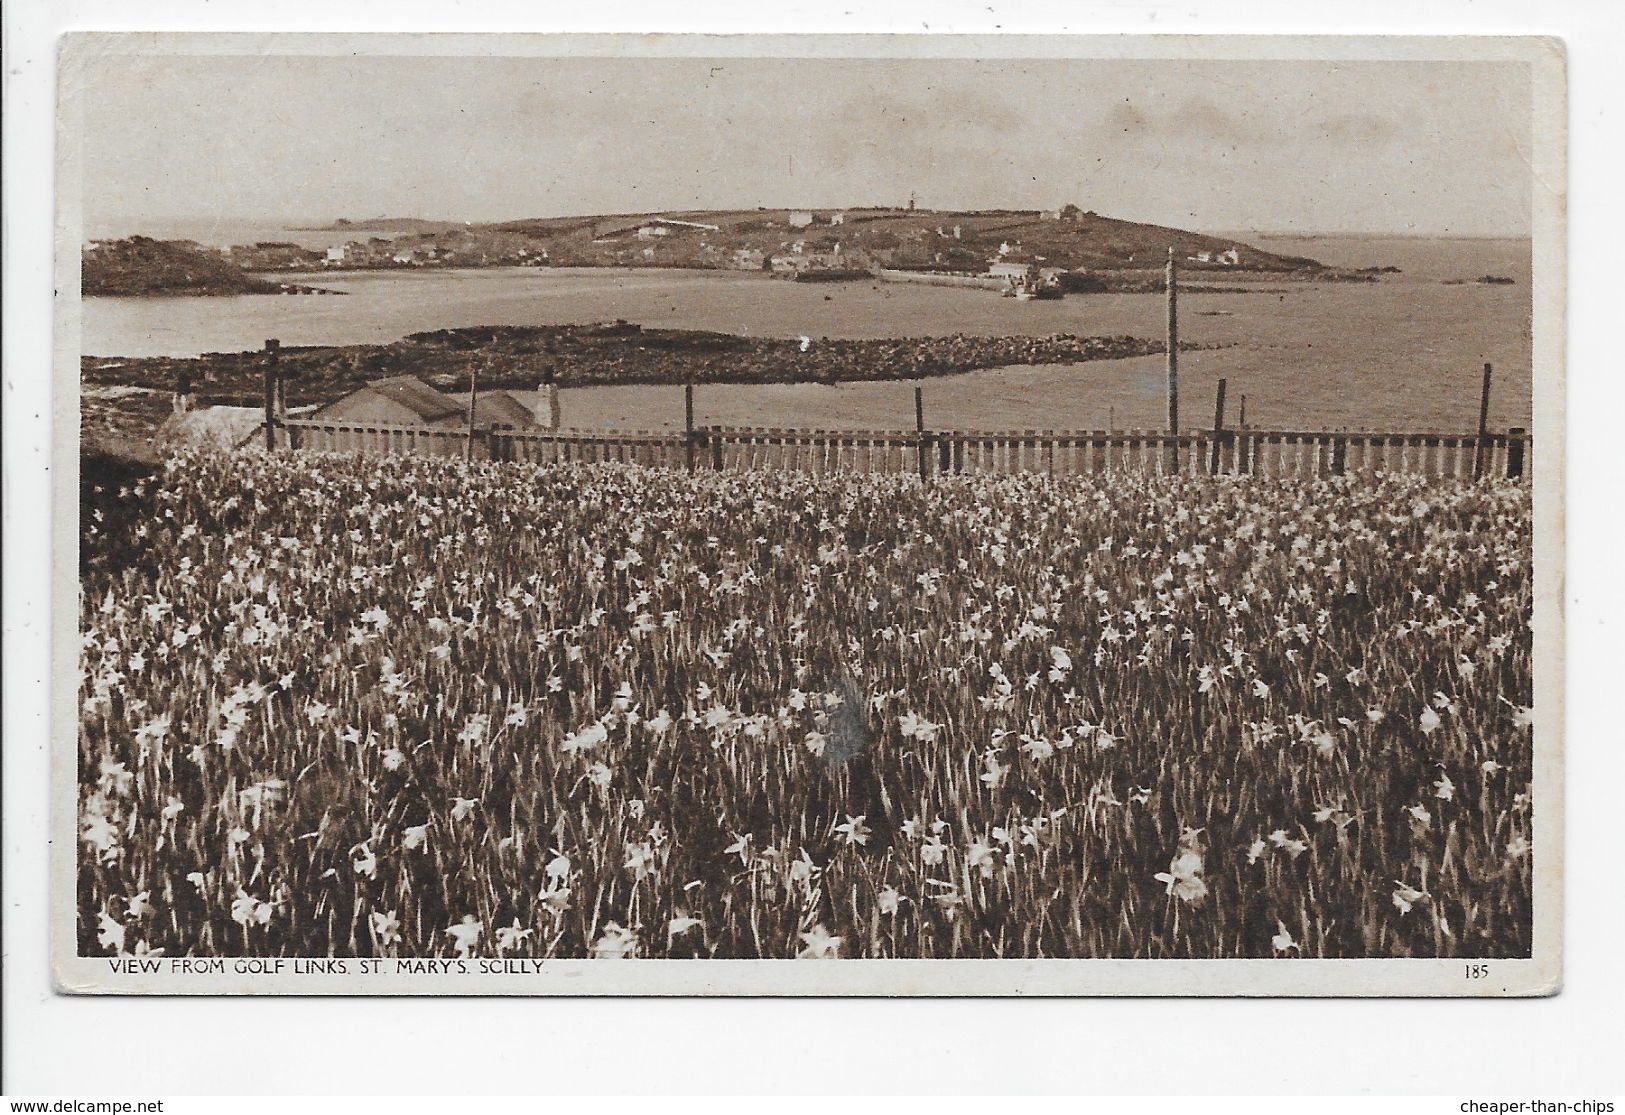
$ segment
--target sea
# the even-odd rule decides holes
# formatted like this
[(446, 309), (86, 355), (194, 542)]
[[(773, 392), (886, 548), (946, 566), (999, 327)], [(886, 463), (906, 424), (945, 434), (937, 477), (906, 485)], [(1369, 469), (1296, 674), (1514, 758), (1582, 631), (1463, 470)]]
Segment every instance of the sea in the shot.
[[(1203, 347), (1178, 357), (1182, 427), (1211, 425), (1218, 380), (1227, 381), (1227, 423), (1235, 423), (1244, 404), (1248, 425), (1271, 429), (1470, 430), (1476, 426), (1483, 365), (1492, 364), (1491, 426), (1529, 426), (1531, 410), (1531, 248), (1528, 239), (1240, 235), (1236, 238), (1268, 250), (1343, 267), (1398, 267), (1376, 283), (1259, 283), (1245, 294), (1185, 290), (1180, 300), (1180, 339)], [(966, 334), (1164, 335), (1166, 300), (1155, 294), (1072, 295), (1053, 302), (1018, 302), (987, 291), (875, 282), (800, 285), (752, 273), (640, 269), (498, 268), (436, 271), (322, 272), (284, 277), (345, 292), (347, 297), (295, 296), (88, 298), (83, 301), (80, 352), (100, 357), (179, 356), (258, 349), (270, 337), (286, 346), (391, 342), (413, 333), (461, 326), (583, 323), (622, 319), (646, 325), (808, 340)], [(1062, 366), (997, 368), (924, 381), (928, 424), (947, 428), (998, 429), (1162, 428), (1166, 423), (1167, 369), (1161, 356)], [(704, 387), (697, 392), (701, 422), (856, 428), (911, 428), (911, 382)], [(681, 425), (681, 393), (668, 387), (577, 388), (564, 392), (566, 426), (647, 429)], [(248, 227), (158, 231), (211, 243), (287, 239), (318, 247), (367, 233), (361, 226), (337, 230)], [(1484, 274), (1512, 278), (1511, 284), (1478, 284)]]

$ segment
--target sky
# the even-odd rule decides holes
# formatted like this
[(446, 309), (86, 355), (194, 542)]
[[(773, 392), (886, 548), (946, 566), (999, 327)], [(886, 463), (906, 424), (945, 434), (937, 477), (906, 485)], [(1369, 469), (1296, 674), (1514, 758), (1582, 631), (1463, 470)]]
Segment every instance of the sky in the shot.
[(472, 221), (695, 208), (824, 207), (916, 203), (925, 208), (1053, 208), (1069, 201), (1110, 216), (1209, 231), (1340, 232), (1524, 236), (1530, 231), (1530, 73), (1523, 63), (1039, 60), (125, 56), (96, 57), (84, 84), (83, 200), (86, 231), (121, 236), (173, 221), (322, 221), (390, 216)]

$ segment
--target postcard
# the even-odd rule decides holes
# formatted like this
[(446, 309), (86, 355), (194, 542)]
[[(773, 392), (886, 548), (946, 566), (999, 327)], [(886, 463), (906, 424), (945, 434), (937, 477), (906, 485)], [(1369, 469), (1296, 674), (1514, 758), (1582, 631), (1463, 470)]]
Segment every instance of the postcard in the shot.
[(97, 994), (1533, 996), (1561, 987), (1565, 75), (1560, 42), (1500, 38), (93, 34), (63, 39), (59, 109), (52, 919), (57, 987)]

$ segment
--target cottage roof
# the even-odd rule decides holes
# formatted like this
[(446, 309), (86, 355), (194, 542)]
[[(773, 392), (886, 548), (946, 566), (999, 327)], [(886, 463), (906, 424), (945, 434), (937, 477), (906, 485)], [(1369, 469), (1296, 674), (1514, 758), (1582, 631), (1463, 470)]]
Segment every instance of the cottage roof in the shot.
[(164, 420), (154, 435), (154, 444), (161, 449), (192, 445), (222, 448), (234, 448), (244, 444), (263, 430), (265, 411), (262, 407), (210, 406), (172, 415)]
[[(190, 446), (203, 446), (228, 449), (243, 446), (263, 436), (264, 411), (263, 407), (227, 406), (205, 406), (179, 414), (172, 414), (163, 421), (153, 436), (154, 445), (161, 450)], [(312, 406), (290, 407), (287, 413), (291, 417), (303, 416), (315, 410)]]
[[(477, 426), (502, 426), (527, 427), (535, 425), (535, 415), (531, 408), (506, 390), (479, 391), (475, 409), (474, 421)], [(469, 397), (468, 393), (457, 393), (447, 396), (457, 402), (461, 411), (466, 414)]]
[(368, 382), (368, 387), (375, 392), (411, 410), (425, 421), (432, 422), (460, 413), (463, 408), (456, 401), (414, 376), (403, 375)]

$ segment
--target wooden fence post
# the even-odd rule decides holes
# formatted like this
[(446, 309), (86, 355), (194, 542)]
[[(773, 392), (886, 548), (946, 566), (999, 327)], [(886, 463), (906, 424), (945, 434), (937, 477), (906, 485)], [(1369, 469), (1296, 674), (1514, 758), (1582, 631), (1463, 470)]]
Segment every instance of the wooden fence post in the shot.
[(1246, 436), (1246, 394), (1242, 394), (1240, 407), (1235, 415), (1235, 427), (1237, 427), (1237, 447), (1235, 447), (1235, 471), (1244, 476), (1253, 471), (1253, 438)]
[(469, 368), (469, 378), (470, 390), (465, 448), (465, 461), (472, 460), (475, 435), (475, 418), (478, 394), (477, 363), (471, 362)]
[(712, 459), (712, 466), (714, 470), (719, 471), (723, 470), (723, 446), (721, 437), (717, 434), (716, 430), (708, 427), (705, 436), (710, 444)]
[(1473, 476), (1475, 480), (1482, 478), (1488, 445), (1488, 416), (1492, 375), (1492, 365), (1486, 361), (1483, 367), (1483, 373), (1477, 439), (1474, 459)]
[(694, 420), (694, 387), (692, 382), (684, 385), (685, 421), (685, 462), (686, 470), (691, 473), (695, 470), (695, 454), (696, 450)]
[(914, 389), (914, 400), (917, 460), (919, 474), (922, 481), (928, 478), (929, 466), (923, 409), (923, 389), (917, 386)]
[(268, 452), (275, 451), (275, 432), (279, 420), (276, 410), (277, 406), (279, 371), (278, 363), (280, 343), (278, 339), (266, 339), (265, 344), (264, 383), (265, 432), (265, 447)]
[(1221, 457), (1221, 447), (1225, 434), (1224, 426), (1227, 379), (1220, 377), (1217, 387), (1214, 423), (1209, 468), (1210, 474), (1218, 474)]
[(1338, 434), (1333, 438), (1332, 447), (1331, 474), (1335, 476), (1345, 475), (1346, 470), (1347, 446), (1347, 437), (1342, 434)]
[(1510, 479), (1520, 479), (1524, 474), (1525, 441), (1526, 429), (1521, 427), (1513, 427), (1508, 430), (1506, 475)]
[[(1176, 438), (1179, 431), (1178, 349), (1177, 275), (1174, 249), (1171, 245), (1168, 249), (1165, 280), (1167, 303), (1166, 363), (1168, 386), (1168, 432)], [(1169, 474), (1176, 473), (1178, 469), (1178, 449), (1177, 440), (1169, 443)]]

